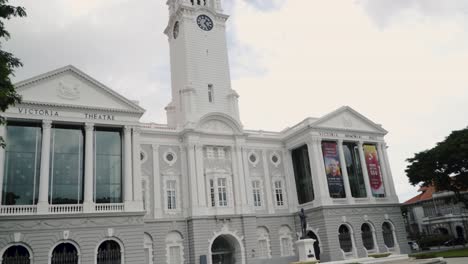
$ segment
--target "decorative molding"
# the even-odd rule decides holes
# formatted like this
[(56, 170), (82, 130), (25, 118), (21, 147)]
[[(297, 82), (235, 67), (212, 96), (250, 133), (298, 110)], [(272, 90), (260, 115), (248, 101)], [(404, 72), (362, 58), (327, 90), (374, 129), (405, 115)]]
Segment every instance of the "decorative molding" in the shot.
[(233, 134), (234, 131), (233, 130), (230, 126), (223, 122), (219, 120), (209, 120), (201, 125), (200, 129), (207, 131), (221, 133), (226, 133)]
[(108, 227), (107, 232), (108, 237), (113, 237), (114, 235), (114, 230), (115, 232), (114, 228), (109, 228)]
[(22, 233), (19, 232), (15, 232), (17, 233), (14, 233), (14, 242), (17, 243), (21, 242), (23, 237)]
[(69, 230), (65, 230), (64, 232), (63, 230), (63, 238), (64, 240), (68, 240), (70, 235), (70, 231)]
[(60, 81), (57, 88), (57, 96), (64, 99), (71, 100), (76, 100), (80, 98), (80, 88), (79, 84), (75, 84), (73, 85), (69, 84), (65, 84), (61, 81)]

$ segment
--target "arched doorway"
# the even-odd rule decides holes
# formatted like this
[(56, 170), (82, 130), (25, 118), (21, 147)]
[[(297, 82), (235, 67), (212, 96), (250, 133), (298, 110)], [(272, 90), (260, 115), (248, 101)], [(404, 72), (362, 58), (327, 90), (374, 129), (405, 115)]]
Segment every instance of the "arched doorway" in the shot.
[(212, 264), (232, 264), (236, 263), (236, 259), (235, 257), (236, 253), (236, 249), (235, 247), (228, 238), (227, 236), (222, 235), (215, 239), (213, 243), (211, 248)]
[(97, 256), (97, 264), (120, 264), (122, 263), (121, 258), (122, 258), (121, 253), (121, 248), (119, 244), (115, 241), (111, 240), (108, 240), (101, 243), (98, 249)]
[(384, 244), (385, 244), (387, 248), (392, 248), (395, 246), (395, 242), (393, 232), (392, 226), (388, 222), (384, 222), (382, 226), (382, 232), (384, 240)]
[(315, 240), (314, 244), (315, 256), (317, 260), (320, 260), (320, 242), (318, 238), (314, 232), (312, 231), (308, 231), (307, 236), (307, 237)]
[(76, 247), (73, 244), (69, 243), (61, 243), (55, 247), (52, 253), (51, 260), (51, 264), (78, 264), (79, 258), (78, 251)]
[(461, 226), (457, 226), (456, 228), (457, 238), (462, 239), (460, 240), (464, 240), (465, 238), (464, 231), (462, 227)]
[(366, 223), (364, 223), (361, 227), (361, 234), (364, 247), (369, 251), (374, 249), (375, 245), (374, 240), (373, 233), (370, 225)]
[(339, 236), (338, 234), (340, 247), (345, 253), (349, 253), (353, 251), (353, 247), (352, 236), (350, 229), (345, 225), (341, 225), (339, 228)]
[(23, 264), (27, 264), (31, 263), (31, 256), (27, 248), (23, 246), (19, 245), (9, 247), (2, 256), (2, 264), (15, 264), (19, 263)]

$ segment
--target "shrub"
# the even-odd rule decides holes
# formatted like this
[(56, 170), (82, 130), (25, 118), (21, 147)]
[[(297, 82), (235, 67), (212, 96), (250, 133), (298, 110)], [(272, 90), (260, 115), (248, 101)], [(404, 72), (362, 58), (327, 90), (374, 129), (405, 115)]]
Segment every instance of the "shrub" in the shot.
[(443, 243), (449, 240), (453, 239), (453, 237), (449, 235), (442, 235), (438, 234), (440, 235), (434, 235), (426, 236), (422, 237), (417, 241), (421, 249), (422, 248), (426, 248), (435, 246), (439, 246), (443, 245)]
[(371, 254), (367, 255), (370, 257), (377, 258), (382, 258), (387, 257), (391, 255), (391, 253), (382, 253), (380, 254)]

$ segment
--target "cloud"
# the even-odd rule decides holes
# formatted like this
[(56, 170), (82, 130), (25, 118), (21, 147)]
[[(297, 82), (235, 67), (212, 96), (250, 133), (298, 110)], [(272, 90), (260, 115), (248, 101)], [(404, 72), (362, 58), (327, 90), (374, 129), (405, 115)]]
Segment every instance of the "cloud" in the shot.
[(446, 0), (442, 1), (438, 0), (361, 0), (357, 3), (360, 3), (369, 15), (380, 27), (384, 28), (388, 26), (393, 22), (398, 23), (398, 20), (407, 15), (413, 15), (415, 14), (432, 17), (451, 19), (455, 17), (464, 17), (465, 21), (468, 17), (468, 1), (464, 0)]

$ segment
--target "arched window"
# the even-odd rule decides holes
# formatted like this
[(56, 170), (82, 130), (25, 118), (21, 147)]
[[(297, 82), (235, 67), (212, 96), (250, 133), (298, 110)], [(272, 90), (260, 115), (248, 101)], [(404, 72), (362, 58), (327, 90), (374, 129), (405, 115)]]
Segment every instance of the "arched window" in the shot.
[(145, 263), (149, 264), (153, 264), (153, 240), (151, 236), (149, 234), (145, 233), (144, 236), (144, 243), (145, 259)]
[(180, 233), (173, 231), (175, 232), (170, 232), (166, 237), (166, 248), (167, 264), (180, 264), (184, 263), (183, 250), (183, 239)]
[(257, 257), (260, 258), (271, 258), (270, 239), (268, 230), (264, 227), (258, 227), (257, 230), (258, 239), (257, 240)]
[(361, 226), (361, 234), (364, 247), (368, 250), (370, 250), (374, 249), (375, 246), (374, 243), (373, 233), (371, 228), (369, 224), (365, 223)]
[(98, 249), (97, 256), (97, 264), (118, 264), (122, 263), (121, 248), (119, 244), (115, 241), (111, 240), (108, 240), (101, 243)]
[(51, 260), (51, 264), (78, 264), (79, 259), (78, 252), (77, 248), (72, 244), (70, 243), (61, 243), (55, 247), (52, 253)]
[(351, 233), (349, 228), (345, 225), (341, 225), (339, 228), (339, 241), (340, 247), (345, 253), (352, 252), (353, 247)]
[(2, 256), (2, 264), (18, 264), (16, 263), (25, 264), (30, 264), (31, 262), (31, 256), (28, 250), (28, 249), (23, 246), (19, 245), (9, 247)]
[(392, 227), (390, 223), (386, 222), (384, 222), (382, 226), (382, 229), (384, 241), (385, 245), (389, 248), (393, 248), (395, 245), (394, 237)]

